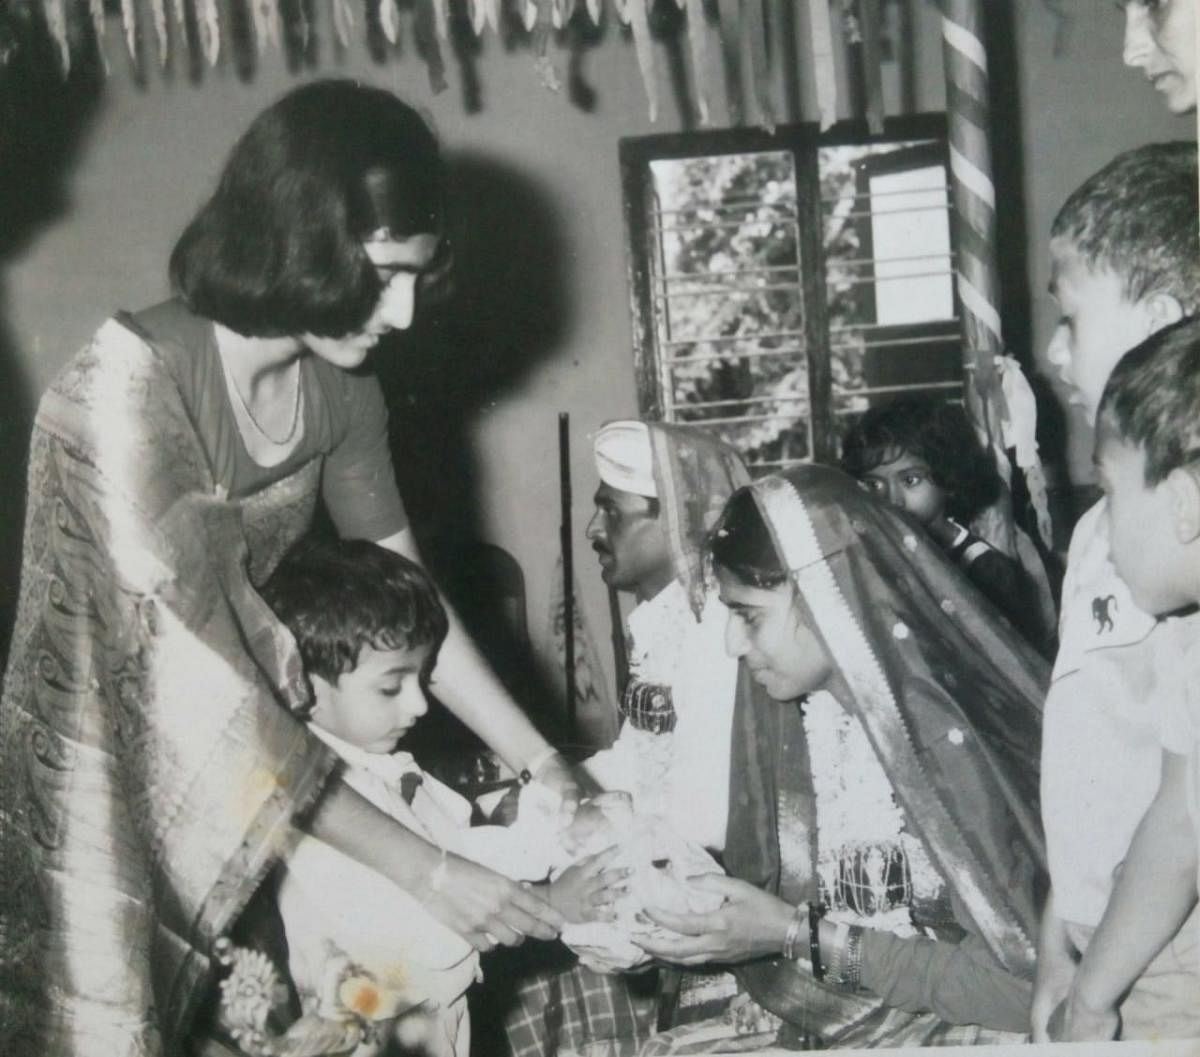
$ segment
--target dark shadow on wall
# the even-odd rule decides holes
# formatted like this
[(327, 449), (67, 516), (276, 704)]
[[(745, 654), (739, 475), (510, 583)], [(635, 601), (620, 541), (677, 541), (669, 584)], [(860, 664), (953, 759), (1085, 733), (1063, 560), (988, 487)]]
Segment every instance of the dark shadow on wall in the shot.
[[(489, 158), (467, 154), (451, 158), (450, 233), (455, 261), (451, 286), (439, 303), (423, 306), (411, 330), (395, 336), (377, 351), (374, 364), (388, 399), (396, 474), (421, 549), (441, 584), (497, 667), (512, 669), (514, 657), (527, 647), (510, 628), (498, 628), (462, 558), (487, 538), (480, 479), (472, 429), (479, 416), (525, 382), (531, 371), (559, 350), (571, 314), (562, 274), (570, 259), (549, 194), (526, 175), (501, 166)], [(558, 695), (526, 665), (521, 687), (529, 713), (548, 735), (557, 735)], [(529, 429), (544, 431), (547, 446), (556, 444), (556, 409), (549, 408)], [(433, 744), (447, 744), (448, 715), (422, 725)], [(557, 509), (544, 512), (557, 525)], [(535, 616), (542, 600), (532, 599)]]
[(102, 92), (103, 80), (89, 40), (79, 43), (73, 55), (73, 69), (68, 77), (61, 76), (58, 51), (29, 12), (7, 6), (0, 13), (0, 505), (0, 655), (0, 671), (6, 658), (18, 595), (28, 446), (35, 406), (25, 362), (31, 350), (18, 348), (8, 322), (12, 305), (7, 276), (9, 268), (49, 225), (59, 221), (70, 211), (68, 186), (77, 154)]

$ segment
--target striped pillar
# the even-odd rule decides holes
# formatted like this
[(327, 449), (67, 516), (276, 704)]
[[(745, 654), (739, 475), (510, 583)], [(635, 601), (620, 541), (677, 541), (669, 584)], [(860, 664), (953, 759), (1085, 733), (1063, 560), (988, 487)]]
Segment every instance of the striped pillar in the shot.
[(994, 358), (1003, 352), (999, 310), (999, 293), (995, 255), (996, 213), (989, 138), (988, 81), (987, 59), (982, 39), (983, 0), (940, 0), (943, 30), (943, 47), (949, 129), (952, 195), (958, 257), (957, 283), (962, 312), (964, 362), (978, 397), (986, 397), (991, 388)]
[[(946, 86), (953, 216), (957, 253), (956, 274), (961, 313), (966, 409), (989, 442), (1006, 487), (1012, 483), (1004, 438), (1008, 413), (996, 367), (1004, 353), (999, 310), (999, 286), (996, 262), (996, 211), (989, 134), (988, 69), (983, 37), (983, 0), (939, 0), (942, 16), (944, 66)], [(1012, 503), (1006, 493), (986, 514), (992, 525), (990, 538), (1010, 554), (1015, 552)], [(1036, 425), (1026, 423), (1026, 430), (1036, 430)]]

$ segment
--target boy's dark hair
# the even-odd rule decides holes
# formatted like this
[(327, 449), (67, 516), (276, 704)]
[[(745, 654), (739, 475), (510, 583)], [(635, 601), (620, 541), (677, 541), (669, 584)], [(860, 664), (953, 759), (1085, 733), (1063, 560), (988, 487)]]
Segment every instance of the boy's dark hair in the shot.
[(1136, 302), (1153, 293), (1171, 293), (1190, 314), (1200, 309), (1200, 206), (1197, 191), (1197, 142), (1177, 141), (1147, 145), (1121, 154), (1083, 183), (1067, 200), (1052, 223), (1051, 237), (1067, 242), (1090, 271), (1108, 270), (1120, 277), (1128, 300)]
[(427, 678), (448, 629), (447, 614), (427, 573), (416, 563), (377, 544), (363, 540), (310, 540), (304, 540), (288, 553), (260, 590), (264, 599), (295, 637), (307, 673), (335, 684), (341, 675), (356, 668), (363, 645), (376, 649), (411, 649), (430, 646)]
[(928, 463), (934, 483), (946, 493), (946, 514), (958, 520), (968, 522), (999, 497), (1002, 483), (992, 458), (979, 440), (962, 407), (930, 398), (902, 398), (881, 407), (870, 408), (844, 436), (841, 468), (857, 479), (907, 453)]
[(192, 311), (247, 336), (266, 337), (308, 333), (336, 338), (353, 332), (368, 321), (382, 291), (382, 283), (362, 244), (365, 238), (385, 227), (396, 239), (443, 230), (443, 171), (436, 140), (419, 114), (390, 93), (346, 80), (321, 80), (293, 90), (258, 116), (230, 153), (216, 191), (177, 241), (170, 260), (171, 281)]
[(1175, 469), (1200, 459), (1200, 318), (1192, 317), (1160, 330), (1122, 357), (1108, 379), (1101, 401), (1099, 415), (1102, 426), (1111, 426), (1123, 442), (1142, 449), (1145, 455), (1145, 484), (1156, 485)]
[(773, 588), (787, 580), (787, 571), (779, 554), (773, 537), (765, 521), (751, 488), (743, 486), (733, 493), (708, 537), (708, 546), (714, 565), (727, 571), (744, 584), (761, 588)]

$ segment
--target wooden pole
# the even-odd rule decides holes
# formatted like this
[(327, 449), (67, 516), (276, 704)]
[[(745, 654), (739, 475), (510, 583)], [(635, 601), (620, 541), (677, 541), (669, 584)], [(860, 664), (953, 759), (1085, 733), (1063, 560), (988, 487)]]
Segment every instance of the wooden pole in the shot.
[(569, 432), (569, 413), (561, 412), (558, 417), (558, 438), (560, 473), (560, 540), (563, 568), (563, 600), (566, 730), (566, 740), (571, 744), (576, 734), (577, 720), (576, 714), (577, 698), (575, 660), (575, 616), (572, 524), (572, 501)]

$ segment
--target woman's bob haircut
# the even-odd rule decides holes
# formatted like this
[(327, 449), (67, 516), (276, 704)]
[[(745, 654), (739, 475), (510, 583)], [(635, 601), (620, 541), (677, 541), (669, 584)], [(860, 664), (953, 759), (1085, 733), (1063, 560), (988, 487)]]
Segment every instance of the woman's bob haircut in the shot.
[(419, 114), (389, 92), (344, 80), (321, 80), (293, 90), (258, 116), (233, 149), (215, 192), (182, 234), (171, 255), (170, 272), (172, 283), (192, 311), (248, 337), (272, 337), (305, 334), (339, 338), (365, 325), (382, 291), (382, 283), (362, 245), (370, 237), (404, 238), (442, 232), (444, 175), (436, 139)]

